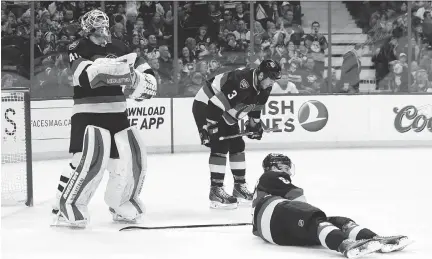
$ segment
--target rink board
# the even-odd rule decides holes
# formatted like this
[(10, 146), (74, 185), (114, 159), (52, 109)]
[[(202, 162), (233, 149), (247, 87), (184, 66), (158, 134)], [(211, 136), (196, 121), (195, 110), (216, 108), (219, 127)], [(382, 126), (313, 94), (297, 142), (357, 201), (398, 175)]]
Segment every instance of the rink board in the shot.
[[(264, 135), (262, 140), (258, 141), (246, 139), (248, 149), (279, 148), (323, 148), (346, 147), (417, 146), (432, 146), (432, 95), (374, 95), (336, 96), (328, 95), (326, 96), (271, 96), (264, 109), (262, 119), (267, 127), (280, 127), (279, 132)], [(207, 150), (200, 143), (197, 129), (192, 114), (192, 108), (193, 98), (160, 98), (138, 102), (128, 99), (128, 113), (130, 122), (140, 130), (150, 152), (169, 152), (198, 151)], [(70, 120), (73, 100), (54, 100), (52, 101), (32, 101), (31, 105), (33, 154), (35, 158), (58, 158), (67, 156), (69, 144)], [(9, 112), (7, 120), (2, 120), (2, 130), (10, 129), (14, 122), (19, 127), (23, 120)], [(2, 103), (2, 111), (12, 107), (6, 107), (9, 103)], [(244, 121), (240, 124), (243, 128)]]

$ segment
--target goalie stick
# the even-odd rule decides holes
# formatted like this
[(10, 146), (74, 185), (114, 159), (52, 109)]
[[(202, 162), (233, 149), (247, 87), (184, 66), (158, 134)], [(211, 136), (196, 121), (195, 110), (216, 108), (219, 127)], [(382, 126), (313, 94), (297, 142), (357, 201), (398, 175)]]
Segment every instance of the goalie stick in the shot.
[(151, 230), (172, 229), (180, 229), (195, 228), (199, 228), (220, 227), (227, 227), (244, 226), (248, 226), (253, 224), (251, 223), (230, 223), (226, 224), (214, 224), (194, 225), (180, 225), (166, 226), (150, 227), (134, 226), (130, 226), (122, 228), (118, 231), (138, 230)]
[[(243, 132), (241, 133), (240, 133), (232, 135), (219, 137), (219, 140), (223, 140), (235, 138), (240, 137), (251, 135), (255, 134), (252, 132)], [(279, 127), (276, 127), (272, 128), (264, 129), (264, 132), (268, 133), (277, 131), (278, 129), (279, 131)]]

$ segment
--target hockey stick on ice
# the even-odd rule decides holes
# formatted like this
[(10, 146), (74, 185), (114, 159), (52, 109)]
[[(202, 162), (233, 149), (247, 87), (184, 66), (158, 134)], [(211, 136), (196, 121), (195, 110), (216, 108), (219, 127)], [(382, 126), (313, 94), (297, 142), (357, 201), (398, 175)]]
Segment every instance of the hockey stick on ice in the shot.
[(242, 226), (246, 226), (253, 225), (250, 223), (230, 223), (226, 224), (214, 224), (194, 225), (180, 225), (166, 226), (150, 227), (134, 226), (130, 226), (122, 228), (118, 231), (138, 230), (151, 230), (172, 229), (180, 229), (195, 228), (199, 228), (220, 227), (229, 227)]
[[(219, 140), (223, 140), (235, 138), (240, 137), (251, 135), (255, 134), (252, 132), (243, 132), (241, 133), (240, 133), (232, 135), (219, 137)], [(264, 132), (268, 133), (277, 131), (280, 128), (276, 127), (274, 128), (272, 128), (264, 129)]]

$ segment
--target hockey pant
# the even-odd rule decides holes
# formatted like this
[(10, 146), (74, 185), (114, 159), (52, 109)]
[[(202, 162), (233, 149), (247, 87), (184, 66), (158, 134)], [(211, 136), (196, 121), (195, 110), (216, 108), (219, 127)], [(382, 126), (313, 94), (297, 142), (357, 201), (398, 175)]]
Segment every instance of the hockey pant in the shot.
[[(226, 168), (227, 158), (229, 152), (229, 158), (230, 166), (234, 179), (235, 183), (245, 183), (245, 173), (246, 169), (245, 158), (245, 143), (242, 137), (232, 139), (212, 141), (210, 144), (210, 149), (209, 166), (211, 174), (211, 186), (221, 186), (223, 185)], [(206, 124), (206, 104), (195, 100), (192, 109), (198, 131)], [(240, 132), (239, 124), (229, 125), (222, 119), (218, 123), (218, 128), (220, 136), (225, 136), (237, 134)]]

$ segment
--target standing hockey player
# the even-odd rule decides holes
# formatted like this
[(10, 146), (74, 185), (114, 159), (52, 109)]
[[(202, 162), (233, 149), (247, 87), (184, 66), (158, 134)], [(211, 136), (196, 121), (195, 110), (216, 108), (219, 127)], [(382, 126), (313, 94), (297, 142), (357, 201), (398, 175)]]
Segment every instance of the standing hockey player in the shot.
[(270, 154), (265, 157), (262, 164), (264, 171), (257, 184), (254, 195), (253, 204), (253, 234), (268, 242), (279, 245), (298, 246), (304, 246), (321, 245), (329, 249), (337, 251), (349, 258), (354, 258), (377, 251), (386, 252), (401, 251), (411, 242), (406, 236), (395, 236), (387, 237), (379, 236), (369, 229), (361, 227), (351, 219), (344, 217), (327, 217), (323, 211), (307, 203), (302, 189), (291, 184), (291, 177), (294, 173), (294, 165), (287, 156), (280, 154)]
[[(245, 143), (242, 137), (220, 140), (219, 138), (240, 133), (238, 121), (247, 115), (248, 119), (245, 126), (247, 131), (252, 133), (248, 138), (258, 140), (262, 139), (263, 127), (260, 118), (261, 112), (269, 97), (273, 83), (281, 77), (281, 66), (273, 60), (263, 60), (257, 69), (248, 69), (236, 70), (218, 75), (211, 79), (196, 95), (193, 105), (193, 113), (200, 136), (201, 144), (210, 147), (209, 165), (211, 174), (211, 185), (209, 197), (211, 208), (235, 209), (238, 205), (238, 201), (247, 203), (252, 201), (252, 195), (247, 188), (245, 180)], [(227, 157), (228, 152), (230, 165), (234, 180), (234, 187), (232, 195), (227, 194), (223, 187)]]
[(52, 212), (55, 216), (55, 225), (64, 225), (74, 227), (85, 227), (89, 219), (87, 206), (102, 178), (105, 170), (108, 170), (110, 175), (105, 194), (105, 201), (115, 221), (135, 222), (144, 212), (144, 206), (139, 198), (146, 172), (146, 148), (137, 128), (130, 127), (126, 111), (126, 97), (122, 90), (125, 85), (132, 92), (131, 97), (141, 99), (150, 98), (156, 94), (156, 80), (151, 70), (141, 71), (134, 69), (136, 53), (126, 55), (128, 50), (124, 43), (116, 40), (111, 41), (108, 27), (109, 23), (108, 17), (103, 11), (93, 10), (84, 15), (81, 21), (82, 29), (86, 36), (68, 46), (69, 58), (74, 80), (74, 103), (71, 121), (70, 153), (74, 154), (66, 170), (60, 178), (56, 199)]

